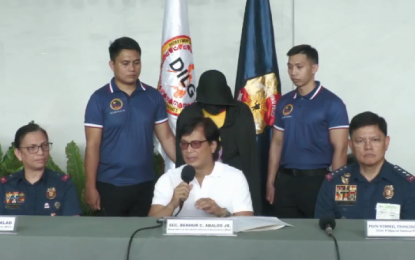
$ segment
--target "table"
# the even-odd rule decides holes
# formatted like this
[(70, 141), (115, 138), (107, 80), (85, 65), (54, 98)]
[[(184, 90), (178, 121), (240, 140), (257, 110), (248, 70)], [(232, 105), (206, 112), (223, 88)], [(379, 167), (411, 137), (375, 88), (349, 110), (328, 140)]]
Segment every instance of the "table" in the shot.
[[(237, 237), (191, 237), (163, 236), (161, 228), (141, 231), (137, 233), (131, 247), (131, 260), (182, 260), (192, 259), (203, 260), (251, 260), (255, 259), (324, 260), (336, 259), (334, 243), (318, 226), (318, 220), (288, 220), (284, 221), (295, 226), (294, 228), (288, 227), (275, 231), (239, 233)], [(12, 235), (0, 234), (0, 260), (47, 260), (51, 259), (68, 260), (126, 260), (126, 250), (130, 236), (136, 229), (157, 224), (154, 218), (69, 217), (27, 216), (20, 216), (18, 222), (18, 233)], [(338, 242), (342, 260), (407, 260), (414, 259), (413, 241), (391, 240), (365, 240), (364, 235), (365, 222), (361, 220), (337, 220), (337, 225), (334, 232)]]

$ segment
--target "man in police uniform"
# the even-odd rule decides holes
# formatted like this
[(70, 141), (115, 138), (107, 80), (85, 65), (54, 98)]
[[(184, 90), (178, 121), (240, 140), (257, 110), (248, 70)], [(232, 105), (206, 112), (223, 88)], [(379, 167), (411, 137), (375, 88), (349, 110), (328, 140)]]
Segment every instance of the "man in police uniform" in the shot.
[(69, 175), (57, 173), (46, 168), (46, 165), (49, 158), (49, 152), (51, 148), (46, 131), (35, 124), (30, 124), (22, 127), (17, 131), (14, 144), (16, 157), (23, 163), (23, 170), (22, 170), (0, 179), (0, 196), (5, 199), (0, 199), (0, 215), (37, 215), (60, 216), (69, 216), (80, 215), (81, 211), (75, 187)]
[(349, 122), (346, 107), (341, 99), (318, 82), (314, 78), (318, 68), (318, 54), (317, 50), (308, 45), (300, 45), (292, 48), (287, 54), (289, 56), (288, 67), (289, 76), (297, 88), (281, 97), (276, 105), (274, 128), (269, 157), (269, 164), (267, 186), (267, 200), (274, 205), (275, 215), (280, 218), (313, 218), (316, 200), (318, 192), (325, 175), (329, 172), (329, 168), (336, 169), (345, 165), (347, 160), (347, 131)]
[(138, 80), (141, 70), (141, 48), (135, 40), (127, 37), (116, 39), (109, 47), (110, 66), (115, 75), (110, 82), (93, 93), (87, 105), (85, 114), (86, 150), (85, 160), (86, 180), (86, 200), (92, 209), (100, 211), (101, 215), (108, 216), (147, 216), (151, 205), (155, 176), (153, 163), (154, 159), (153, 131), (157, 136), (170, 159), (175, 163), (175, 139), (167, 121), (167, 114), (165, 102), (161, 94), (155, 89)]
[(320, 218), (326, 216), (337, 218), (362, 219), (415, 219), (415, 177), (398, 166), (393, 165), (385, 160), (385, 154), (391, 140), (387, 134), (387, 125), (386, 120), (371, 112), (364, 112), (354, 117), (351, 122), (349, 131), (350, 135), (349, 145), (356, 158), (357, 162), (339, 169), (327, 175), (321, 187), (318, 197), (316, 206), (315, 217)]

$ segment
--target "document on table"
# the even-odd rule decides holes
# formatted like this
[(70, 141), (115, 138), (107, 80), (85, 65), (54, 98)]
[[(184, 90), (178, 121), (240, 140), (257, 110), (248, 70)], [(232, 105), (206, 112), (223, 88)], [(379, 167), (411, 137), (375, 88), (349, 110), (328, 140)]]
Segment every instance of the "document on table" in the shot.
[(241, 216), (234, 216), (229, 218), (234, 220), (234, 232), (249, 232), (260, 231), (277, 230), (282, 228), (286, 226), (293, 227), (293, 226), (289, 224), (282, 221), (275, 217), (261, 217)]

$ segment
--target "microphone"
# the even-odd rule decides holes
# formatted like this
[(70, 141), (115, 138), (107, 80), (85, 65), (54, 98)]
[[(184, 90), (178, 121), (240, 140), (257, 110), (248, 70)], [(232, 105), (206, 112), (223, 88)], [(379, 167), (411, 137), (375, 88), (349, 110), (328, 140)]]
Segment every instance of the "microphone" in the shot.
[(322, 217), (319, 221), (319, 225), (322, 230), (325, 230), (326, 234), (331, 237), (332, 235), (333, 237), (333, 231), (336, 225), (335, 219), (334, 218), (329, 216), (324, 216), (326, 217)]
[(336, 253), (337, 257), (337, 260), (340, 260), (340, 256), (338, 244), (336, 239), (334, 235), (333, 236), (333, 231), (336, 226), (336, 222), (334, 218), (330, 216), (323, 216), (319, 221), (319, 225), (322, 230), (325, 230), (326, 234), (334, 240)]
[[(182, 170), (181, 175), (182, 180), (188, 184), (194, 179), (196, 173), (194, 167), (190, 165), (186, 165)], [(179, 211), (175, 214), (175, 218), (181, 211), (184, 203), (184, 200), (181, 200), (179, 206)]]

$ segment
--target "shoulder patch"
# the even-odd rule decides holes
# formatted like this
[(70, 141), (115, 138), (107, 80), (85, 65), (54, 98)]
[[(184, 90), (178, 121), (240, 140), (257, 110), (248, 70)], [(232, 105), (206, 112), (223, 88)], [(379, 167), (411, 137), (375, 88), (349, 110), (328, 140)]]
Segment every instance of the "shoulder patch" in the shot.
[(348, 166), (344, 166), (332, 172), (325, 175), (325, 176), (328, 181), (332, 181), (335, 177), (336, 178), (345, 173), (349, 170)]
[(67, 174), (65, 175), (60, 179), (63, 181), (67, 181), (70, 177), (71, 176)]
[(395, 173), (396, 173), (400, 176), (404, 178), (409, 182), (413, 182), (415, 180), (415, 176), (411, 174), (397, 165), (394, 165), (393, 169)]
[(3, 184), (7, 183), (7, 179), (4, 177), (3, 176), (0, 180), (1, 183)]

